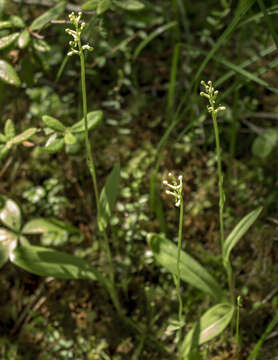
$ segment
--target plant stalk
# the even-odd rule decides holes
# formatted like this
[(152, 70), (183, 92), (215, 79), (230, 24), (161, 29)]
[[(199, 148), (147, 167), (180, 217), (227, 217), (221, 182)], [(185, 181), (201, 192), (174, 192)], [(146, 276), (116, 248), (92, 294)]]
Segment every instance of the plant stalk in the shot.
[[(178, 319), (181, 326), (182, 321), (183, 309), (183, 303), (181, 293), (180, 281), (181, 279), (180, 272), (180, 268), (181, 248), (182, 243), (183, 225), (183, 220), (184, 208), (183, 199), (181, 196), (180, 201), (180, 209), (179, 220), (178, 241), (178, 246), (177, 267), (177, 272), (176, 285), (178, 298), (179, 304)], [(179, 343), (181, 336), (181, 328), (179, 328), (178, 337), (178, 343)]]

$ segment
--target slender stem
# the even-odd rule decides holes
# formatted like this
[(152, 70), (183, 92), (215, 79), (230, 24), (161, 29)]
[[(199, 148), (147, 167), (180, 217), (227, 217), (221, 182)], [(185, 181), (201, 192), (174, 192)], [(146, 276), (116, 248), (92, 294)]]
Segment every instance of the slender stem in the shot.
[(239, 331), (240, 321), (240, 314), (241, 298), (242, 297), (238, 296), (237, 301), (237, 308), (236, 325), (236, 335), (237, 351), (237, 359), (239, 359), (240, 345), (240, 335)]
[[(179, 220), (178, 241), (178, 246), (177, 267), (177, 274), (176, 283), (179, 306), (178, 319), (181, 326), (182, 321), (183, 307), (183, 303), (181, 293), (180, 281), (181, 279), (180, 272), (180, 268), (181, 248), (182, 241), (183, 227), (183, 218), (184, 208), (183, 199), (181, 196), (180, 201), (180, 209)], [(178, 337), (178, 342), (180, 341), (181, 333), (181, 328), (179, 328)]]
[(212, 113), (212, 117), (214, 129), (216, 146), (217, 158), (218, 181), (219, 195), (219, 215), (220, 227), (220, 231), (221, 249), (223, 249), (224, 241), (224, 223), (223, 214), (225, 198), (224, 194), (223, 185), (223, 177), (221, 159), (221, 151), (219, 133), (217, 121), (217, 115), (214, 108), (214, 103), (210, 102), (211, 106), (213, 109)]
[[(78, 44), (80, 60), (81, 68), (81, 82), (83, 105), (83, 111), (85, 131), (85, 142), (87, 159), (87, 163), (92, 180), (93, 184), (96, 202), (97, 209), (97, 213), (99, 214), (100, 208), (99, 194), (98, 189), (97, 180), (91, 145), (89, 139), (88, 123), (87, 114), (87, 101), (86, 84), (85, 61), (84, 54), (82, 46), (80, 36), (78, 39)], [(113, 301), (118, 311), (119, 311), (120, 307), (115, 285), (115, 280), (114, 269), (111, 252), (107, 234), (105, 229), (102, 232), (104, 238), (104, 242), (109, 266), (109, 275), (112, 283), (113, 291)]]

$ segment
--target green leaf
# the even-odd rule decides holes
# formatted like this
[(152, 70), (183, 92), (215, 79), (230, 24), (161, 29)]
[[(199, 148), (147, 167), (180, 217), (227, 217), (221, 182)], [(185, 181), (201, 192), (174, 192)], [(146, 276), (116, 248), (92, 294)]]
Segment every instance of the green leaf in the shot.
[(111, 172), (108, 177), (105, 184), (100, 196), (100, 205), (98, 217), (98, 224), (100, 231), (104, 231), (108, 224), (108, 222), (112, 214), (116, 199), (118, 191), (120, 179), (120, 164), (116, 164)]
[[(103, 116), (103, 112), (100, 110), (95, 110), (97, 111), (93, 111), (87, 114), (88, 130), (91, 130), (95, 128), (101, 121)], [(75, 124), (70, 128), (72, 133), (80, 133), (85, 131), (85, 129), (84, 118)]]
[(5, 144), (7, 141), (7, 139), (4, 134), (0, 133), (0, 143), (1, 143)]
[(203, 344), (208, 341), (209, 341), (217, 336), (222, 333), (231, 321), (233, 317), (234, 311), (234, 306), (230, 304), (227, 303), (217, 304), (206, 312), (195, 325), (188, 333), (185, 338), (182, 344), (180, 353), (183, 359), (190, 355), (191, 351), (198, 346)]
[(22, 18), (16, 15), (12, 15), (10, 18), (10, 20), (12, 23), (14, 27), (20, 28), (24, 28), (25, 26), (25, 24)]
[(36, 31), (40, 30), (47, 24), (53, 20), (57, 19), (59, 16), (63, 14), (66, 6), (66, 2), (64, 1), (60, 1), (57, 5), (53, 7), (49, 10), (45, 12), (40, 16), (33, 21), (30, 27), (31, 32), (32, 31)]
[(107, 11), (109, 9), (111, 5), (111, 0), (100, 0), (97, 6), (97, 15), (100, 15)]
[(26, 29), (24, 29), (21, 33), (18, 39), (18, 45), (20, 49), (23, 49), (29, 44), (30, 40), (30, 34), (28, 30)]
[(5, 124), (4, 131), (5, 136), (7, 140), (8, 140), (12, 139), (15, 135), (15, 129), (13, 121), (10, 119), (8, 119)]
[(120, 0), (122, 1), (117, 0), (113, 0), (113, 3), (119, 7), (124, 9), (127, 10), (133, 11), (142, 10), (145, 6), (141, 1), (135, 0)]
[(3, 0), (0, 0), (0, 18), (2, 18), (4, 13), (5, 7), (5, 2), (7, 1)]
[(26, 223), (24, 227), (23, 228), (22, 233), (26, 235), (41, 234), (48, 232), (55, 232), (57, 233), (61, 231), (61, 228), (64, 232), (64, 229), (60, 226), (51, 221), (51, 219), (37, 218), (35, 218)]
[(3, 60), (0, 60), (0, 80), (2, 80), (4, 82), (10, 84), (8, 85), (20, 86), (20, 80), (17, 74), (14, 69), (10, 64)]
[(4, 145), (6, 146), (0, 145), (0, 160), (4, 158), (8, 153), (11, 148), (11, 144), (7, 143), (9, 144)]
[(66, 131), (64, 138), (66, 144), (68, 145), (72, 145), (76, 143), (76, 138), (70, 131)]
[(19, 231), (21, 227), (21, 212), (19, 207), (14, 201), (10, 199), (0, 195), (0, 219), (4, 225), (5, 225), (15, 232)]
[(66, 129), (66, 128), (60, 121), (53, 117), (46, 115), (45, 114), (42, 118), (43, 121), (46, 126), (56, 131), (60, 132), (64, 132)]
[(10, 254), (17, 244), (17, 235), (14, 233), (7, 230), (3, 228), (0, 228), (0, 268), (8, 261), (9, 257)]
[(82, 9), (86, 11), (93, 11), (97, 9), (98, 3), (101, 1), (99, 0), (88, 0), (90, 1), (86, 1), (82, 6)]
[(12, 23), (9, 21), (0, 21), (0, 30), (5, 29), (7, 29), (12, 27)]
[(44, 148), (47, 152), (52, 153), (56, 153), (60, 151), (63, 148), (64, 144), (64, 138), (58, 138), (57, 140), (57, 134), (52, 134), (54, 135), (51, 135), (46, 144)]
[(231, 252), (234, 247), (254, 223), (260, 214), (263, 208), (261, 207), (260, 207), (255, 210), (251, 212), (242, 219), (235, 227), (226, 239), (224, 243), (223, 250), (223, 259), (226, 264), (229, 262), (229, 257)]
[(43, 53), (48, 52), (50, 51), (50, 47), (48, 43), (45, 41), (41, 39), (33, 39), (33, 43), (32, 41), (34, 47), (36, 51)]
[(37, 130), (36, 128), (30, 128), (26, 130), (12, 139), (11, 141), (13, 145), (16, 145), (28, 140), (33, 136), (36, 134)]
[(15, 33), (8, 35), (4, 37), (0, 38), (0, 50), (1, 50), (7, 47), (13, 43), (19, 36), (19, 33)]
[(55, 278), (70, 279), (84, 279), (97, 280), (109, 289), (109, 283), (91, 264), (79, 257), (69, 254), (43, 247), (28, 245), (30, 246), (22, 246), (18, 247), (11, 253), (10, 260), (19, 267), (31, 273), (41, 276), (50, 276)]
[(133, 58), (134, 60), (138, 57), (141, 52), (151, 41), (157, 37), (162, 33), (166, 31), (174, 26), (177, 26), (177, 22), (176, 21), (172, 21), (158, 28), (149, 35), (139, 44), (134, 53)]
[[(180, 267), (180, 275), (182, 280), (203, 291), (208, 294), (217, 301), (224, 301), (225, 297), (224, 293), (217, 281), (209, 274), (205, 268), (201, 266), (198, 262), (185, 252), (181, 250)], [(173, 275), (177, 276), (177, 263), (178, 249), (176, 245), (160, 234), (150, 234), (148, 237), (148, 241), (157, 262), (168, 270)]]
[(254, 141), (252, 145), (252, 151), (254, 155), (259, 157), (262, 159), (266, 158), (272, 151), (276, 145), (278, 141), (278, 130), (276, 129), (267, 129), (267, 130), (263, 132), (263, 134), (258, 136)]

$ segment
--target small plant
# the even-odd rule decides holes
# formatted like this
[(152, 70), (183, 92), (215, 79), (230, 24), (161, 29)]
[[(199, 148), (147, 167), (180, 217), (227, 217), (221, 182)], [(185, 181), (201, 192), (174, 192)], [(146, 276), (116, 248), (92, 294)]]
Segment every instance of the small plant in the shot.
[[(209, 102), (208, 110), (212, 117), (214, 129), (216, 146), (218, 178), (219, 204), (220, 241), (222, 253), (222, 262), (227, 274), (227, 281), (229, 285), (230, 298), (226, 295), (226, 291), (222, 287), (202, 266), (181, 248), (182, 236), (182, 218), (183, 214), (182, 185), (182, 177), (179, 178), (179, 183), (170, 175), (173, 185), (164, 180), (164, 184), (169, 187), (168, 194), (174, 196), (176, 202), (176, 206), (180, 207), (179, 233), (178, 246), (166, 238), (165, 235), (155, 234), (150, 234), (148, 240), (155, 258), (159, 264), (165, 267), (174, 277), (179, 300), (179, 323), (185, 322), (181, 311), (183, 301), (181, 296), (179, 279), (186, 282), (210, 295), (215, 302), (217, 303), (203, 314), (191, 330), (187, 333), (178, 350), (179, 358), (186, 359), (191, 355), (196, 354), (198, 346), (212, 339), (221, 333), (230, 323), (236, 311), (236, 305), (234, 302), (234, 297), (232, 268), (230, 258), (230, 253), (234, 247), (257, 219), (262, 210), (261, 206), (244, 217), (235, 227), (229, 235), (225, 238), (224, 227), (224, 220), (223, 216), (225, 196), (223, 186), (223, 176), (222, 169), (220, 140), (217, 119), (218, 112), (225, 110), (224, 106), (216, 106), (216, 99), (219, 92), (214, 89), (211, 80), (207, 84), (202, 81), (201, 83), (205, 88), (205, 92), (201, 92), (201, 96), (207, 98)], [(236, 331), (238, 339), (238, 325)]]

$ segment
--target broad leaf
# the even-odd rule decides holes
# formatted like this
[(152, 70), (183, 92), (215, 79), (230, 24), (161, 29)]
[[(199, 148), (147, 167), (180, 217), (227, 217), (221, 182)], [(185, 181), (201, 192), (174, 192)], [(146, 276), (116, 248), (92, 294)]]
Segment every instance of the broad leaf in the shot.
[[(87, 114), (88, 130), (91, 130), (97, 126), (101, 121), (103, 116), (103, 112), (100, 110), (95, 110), (97, 111), (93, 111)], [(85, 128), (84, 119), (82, 119), (71, 127), (72, 134), (73, 133), (80, 133), (85, 131)]]
[(101, 1), (99, 0), (88, 0), (90, 1), (86, 1), (82, 6), (82, 9), (86, 11), (93, 11), (97, 9), (98, 3)]
[(57, 134), (52, 134), (54, 135), (51, 135), (46, 144), (44, 148), (47, 152), (52, 153), (56, 153), (60, 151), (63, 148), (64, 144), (64, 138), (57, 138)]
[(229, 257), (231, 252), (234, 247), (242, 237), (249, 229), (253, 224), (256, 220), (260, 214), (262, 210), (262, 207), (258, 208), (247, 215), (238, 223), (226, 239), (224, 243), (223, 250), (223, 255), (224, 263), (228, 264), (229, 260)]
[(11, 140), (12, 144), (16, 145), (28, 140), (34, 135), (36, 134), (37, 130), (36, 128), (29, 128), (20, 134), (15, 137)]
[(53, 7), (49, 10), (45, 12), (40, 16), (33, 21), (30, 27), (30, 30), (33, 31), (37, 31), (41, 29), (47, 24), (53, 20), (57, 19), (59, 16), (63, 14), (66, 6), (66, 2), (64, 1), (60, 1), (57, 5)]
[(98, 217), (98, 225), (101, 232), (107, 227), (108, 223), (113, 211), (118, 191), (120, 179), (120, 165), (116, 164), (112, 171), (109, 175), (103, 188), (100, 197), (100, 205)]
[[(181, 250), (180, 267), (180, 275), (182, 280), (205, 292), (218, 301), (224, 301), (225, 297), (224, 293), (217, 281), (209, 274), (205, 268), (201, 266), (198, 262), (185, 252)], [(149, 243), (155, 258), (157, 262), (168, 270), (173, 275), (177, 276), (177, 262), (178, 250), (177, 246), (162, 235), (158, 234), (150, 234), (148, 238)]]
[(17, 235), (14, 233), (3, 228), (0, 228), (0, 268), (8, 261), (9, 257), (10, 254), (17, 244)]
[(8, 35), (4, 37), (0, 38), (0, 50), (1, 50), (9, 46), (10, 45), (18, 38), (19, 34), (20, 33), (14, 33), (9, 35)]
[(8, 227), (12, 230), (16, 232), (20, 231), (21, 225), (21, 212), (19, 207), (14, 201), (3, 196), (0, 196), (0, 219), (4, 225)]
[(60, 132), (64, 132), (66, 128), (60, 121), (53, 117), (52, 116), (44, 115), (42, 118), (43, 121), (46, 126), (56, 131)]
[(84, 279), (97, 280), (109, 288), (109, 283), (91, 264), (79, 257), (69, 254), (43, 247), (28, 245), (30, 246), (21, 246), (16, 248), (10, 255), (10, 260), (19, 267), (31, 273), (41, 276), (51, 276), (55, 278), (70, 279)]
[(4, 82), (10, 84), (8, 85), (20, 86), (20, 80), (17, 74), (14, 69), (10, 64), (3, 60), (0, 60), (0, 80)]
[(28, 30), (26, 29), (24, 29), (21, 33), (18, 39), (18, 44), (19, 48), (23, 49), (29, 44), (30, 40), (30, 34)]
[(231, 321), (233, 317), (234, 311), (234, 306), (230, 304), (226, 303), (222, 303), (215, 306), (208, 310), (188, 333), (185, 338), (182, 344), (180, 353), (183, 359), (187, 357), (193, 349), (206, 342), (209, 341), (217, 336), (222, 333)]
[(113, 1), (117, 6), (126, 10), (134, 11), (141, 10), (146, 6), (140, 1), (136, 0), (113, 0)]
[(5, 136), (7, 140), (8, 140), (12, 139), (15, 135), (15, 129), (13, 121), (10, 119), (8, 119), (5, 124), (4, 131)]

